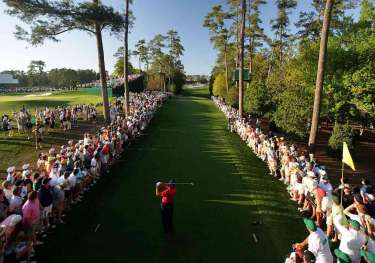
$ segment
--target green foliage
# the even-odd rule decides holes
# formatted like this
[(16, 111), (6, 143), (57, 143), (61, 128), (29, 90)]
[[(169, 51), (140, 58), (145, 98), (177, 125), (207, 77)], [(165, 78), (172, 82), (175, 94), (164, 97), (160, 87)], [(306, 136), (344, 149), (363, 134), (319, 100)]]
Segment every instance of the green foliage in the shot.
[[(123, 47), (120, 47), (114, 55), (115, 58), (116, 56), (116, 62), (115, 62), (113, 75), (117, 77), (124, 77), (124, 58)], [(128, 63), (128, 70), (129, 74), (136, 74), (136, 71), (130, 61)]]
[(65, 87), (66, 88), (77, 87), (78, 84), (82, 84), (89, 83), (93, 82), (97, 80), (97, 73), (92, 70), (76, 70), (64, 68), (58, 69), (57, 68), (49, 70), (48, 72), (44, 70), (45, 66), (45, 62), (41, 61), (31, 61), (27, 72), (19, 71), (4, 71), (1, 73), (9, 73), (15, 78), (19, 80), (19, 86), (22, 87), (31, 86), (29, 87), (42, 86), (47, 86), (59, 88)]
[(280, 97), (280, 102), (275, 111), (272, 118), (275, 122), (277, 126), (281, 128), (285, 131), (303, 138), (308, 133), (307, 126), (308, 120), (311, 115), (312, 107), (312, 95), (307, 92), (308, 91), (297, 84), (290, 83), (290, 87), (283, 92)]
[(112, 7), (104, 5), (97, 1), (76, 2), (74, 1), (56, 1), (44, 0), (46, 1), (32, 0), (21, 1), (15, 0), (4, 0), (8, 7), (7, 13), (18, 18), (30, 26), (29, 32), (17, 25), (15, 34), (18, 39), (27, 41), (33, 45), (38, 45), (43, 43), (46, 39), (54, 41), (58, 41), (58, 36), (63, 33), (74, 30), (82, 30), (94, 34), (98, 24), (101, 30), (107, 30), (112, 34), (118, 34), (123, 31), (124, 20), (123, 15), (115, 11)]
[[(244, 103), (245, 111), (268, 117), (285, 131), (301, 137), (308, 135), (307, 124), (310, 122), (317, 75), (317, 67), (320, 48), (320, 33), (322, 29), (323, 18), (326, 0), (311, 0), (312, 7), (309, 12), (302, 11), (296, 26), (299, 30), (295, 36), (290, 33), (290, 14), (295, 9), (297, 1), (293, 0), (276, 0), (277, 10), (277, 16), (271, 23), (275, 36), (272, 40), (263, 34), (259, 17), (259, 6), (265, 2), (261, 0), (248, 1), (249, 5), (245, 34), (247, 52), (245, 56), (249, 66), (252, 70), (251, 82), (246, 90)], [(325, 62), (324, 81), (320, 117), (341, 123), (367, 123), (375, 121), (375, 5), (373, 0), (336, 0), (333, 7), (328, 43), (327, 57)], [(216, 63), (212, 71), (213, 80), (212, 91), (214, 95), (218, 95), (225, 98), (229, 104), (230, 96), (226, 94), (225, 83), (225, 73), (227, 69), (230, 74), (237, 65), (238, 51), (238, 39), (236, 23), (239, 14), (240, 0), (230, 0), (221, 5), (215, 5), (205, 18), (204, 26), (209, 29), (211, 42), (218, 51)], [(346, 14), (351, 9), (358, 13), (358, 3), (362, 3), (358, 22)], [(268, 47), (261, 49), (263, 42), (268, 42)]]
[(149, 48), (147, 45), (146, 41), (143, 39), (142, 39), (138, 41), (135, 46), (136, 50), (134, 51), (133, 52), (134, 55), (138, 56), (139, 60), (139, 66), (141, 70), (141, 63), (147, 64), (146, 65), (146, 71), (148, 71), (149, 62), (150, 56), (149, 52)]
[(209, 80), (209, 84), (208, 82), (209, 86), (208, 84), (209, 91), (209, 94), (212, 95), (213, 95), (213, 88), (214, 78), (213, 74), (211, 74)]
[(343, 142), (346, 142), (348, 146), (350, 149), (354, 149), (354, 132), (352, 128), (348, 123), (344, 124), (339, 124), (341, 123), (336, 122), (333, 129), (332, 133), (329, 139), (329, 148), (334, 152), (338, 153), (342, 152)]
[(249, 86), (245, 91), (244, 108), (246, 112), (252, 113), (261, 116), (263, 116), (270, 112), (272, 107), (271, 98), (266, 85), (264, 82), (258, 81), (252, 81)]
[(178, 94), (182, 91), (183, 85), (185, 84), (186, 78), (185, 74), (182, 72), (178, 70), (174, 72), (172, 82), (170, 89), (173, 93)]
[(225, 80), (225, 73), (221, 73), (217, 75), (213, 83), (213, 89), (212, 89), (214, 97), (215, 96), (226, 97), (227, 94)]
[(234, 86), (229, 89), (228, 96), (226, 96), (226, 103), (231, 106), (237, 108), (238, 108), (239, 100), (239, 92), (238, 88)]
[(279, 60), (283, 61), (284, 54), (289, 45), (290, 35), (288, 32), (288, 27), (290, 23), (289, 15), (289, 11), (297, 6), (297, 0), (276, 0), (278, 11), (276, 19), (272, 20), (271, 19), (272, 29), (275, 33), (275, 39), (272, 44)]
[(78, 84), (89, 83), (95, 81), (97, 76), (96, 77), (96, 72), (91, 70), (76, 70), (63, 68), (61, 69), (53, 69), (48, 72), (48, 77), (49, 85), (55, 87), (77, 87)]
[(345, 79), (345, 86), (349, 87), (351, 92), (353, 96), (351, 101), (356, 107), (359, 111), (370, 116), (375, 117), (375, 75), (374, 66), (368, 65), (354, 72), (351, 76), (346, 76), (349, 77)]

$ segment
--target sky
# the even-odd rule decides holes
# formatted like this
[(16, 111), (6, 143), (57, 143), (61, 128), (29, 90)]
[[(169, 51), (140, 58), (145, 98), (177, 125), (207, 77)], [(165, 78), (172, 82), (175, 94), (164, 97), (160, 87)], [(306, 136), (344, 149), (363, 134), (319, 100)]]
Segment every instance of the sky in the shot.
[[(216, 57), (216, 52), (210, 43), (208, 30), (202, 27), (204, 17), (210, 10), (213, 5), (223, 3), (225, 0), (133, 0), (134, 4), (131, 7), (136, 18), (134, 26), (129, 37), (129, 48), (132, 50), (136, 42), (140, 39), (150, 40), (158, 33), (164, 34), (171, 29), (178, 31), (186, 50), (182, 59), (187, 74), (209, 74), (214, 64)], [(26, 70), (31, 60), (42, 60), (46, 62), (47, 70), (54, 68), (93, 69), (98, 71), (98, 67), (95, 37), (81, 31), (74, 31), (61, 35), (59, 43), (47, 41), (41, 46), (33, 47), (25, 42), (16, 40), (13, 34), (16, 25), (21, 25), (18, 19), (5, 14), (6, 5), (0, 0), (0, 50), (0, 71), (13, 69)], [(122, 44), (122, 40), (104, 33), (103, 40), (107, 70), (112, 73), (115, 62), (113, 55)], [(266, 34), (271, 35), (270, 26), (270, 20), (277, 16), (277, 11), (274, 0), (268, 0), (266, 5), (261, 7), (261, 17)], [(311, 0), (299, 0), (298, 5), (291, 15), (291, 32), (295, 31), (294, 23), (298, 18), (299, 13), (310, 9)], [(124, 8), (122, 0), (103, 0), (104, 4), (110, 5), (121, 12)], [(133, 65), (138, 66), (138, 59), (133, 56), (132, 61)]]

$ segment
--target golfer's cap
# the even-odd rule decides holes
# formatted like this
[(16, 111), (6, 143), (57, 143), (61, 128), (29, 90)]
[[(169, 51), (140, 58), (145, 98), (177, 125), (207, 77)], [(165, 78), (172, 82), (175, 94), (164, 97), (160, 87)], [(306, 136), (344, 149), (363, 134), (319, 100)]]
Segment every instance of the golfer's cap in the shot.
[(29, 169), (30, 165), (31, 164), (24, 164), (22, 167), (23, 170), (25, 170)]
[(7, 169), (7, 173), (13, 173), (15, 170), (15, 166), (12, 166)]
[(31, 171), (29, 170), (25, 170), (23, 173), (24, 176), (26, 177), (30, 175), (31, 175)]

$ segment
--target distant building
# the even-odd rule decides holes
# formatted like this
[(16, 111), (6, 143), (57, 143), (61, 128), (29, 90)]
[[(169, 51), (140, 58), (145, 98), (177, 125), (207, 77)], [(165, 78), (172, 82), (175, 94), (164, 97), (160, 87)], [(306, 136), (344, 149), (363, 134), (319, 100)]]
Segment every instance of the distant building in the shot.
[(16, 78), (15, 80), (11, 74), (8, 74), (0, 73), (0, 87), (10, 87), (19, 84), (19, 82)]

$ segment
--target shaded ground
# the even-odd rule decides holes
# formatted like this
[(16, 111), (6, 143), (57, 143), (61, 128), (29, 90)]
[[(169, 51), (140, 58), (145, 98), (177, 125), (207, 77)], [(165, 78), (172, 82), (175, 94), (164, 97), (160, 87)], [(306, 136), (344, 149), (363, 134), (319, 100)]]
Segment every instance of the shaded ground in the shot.
[[(228, 133), (225, 117), (212, 102), (203, 96), (204, 90), (189, 90), (186, 95), (172, 98), (159, 112), (145, 135), (133, 143), (123, 159), (114, 166), (111, 174), (102, 180), (84, 197), (84, 202), (74, 208), (67, 219), (68, 224), (60, 227), (50, 235), (39, 252), (39, 262), (161, 262), (167, 260), (171, 262), (280, 262), (290, 250), (292, 242), (299, 241), (306, 234), (295, 206), (289, 199), (282, 184), (268, 176), (264, 164), (255, 157), (237, 135)], [(183, 186), (177, 188), (175, 214), (175, 222), (177, 234), (173, 241), (165, 240), (161, 231), (159, 210), (160, 202), (154, 195), (154, 182), (174, 178), (178, 181), (194, 181), (195, 187)], [(252, 237), (252, 232), (257, 235), (259, 243), (255, 243)], [(262, 221), (260, 225), (253, 224), (256, 221)]]
[[(375, 168), (374, 158), (375, 154), (375, 134), (368, 128), (359, 139), (357, 143), (355, 151), (351, 152), (356, 167), (356, 171), (352, 171), (348, 166), (345, 166), (344, 173), (344, 177), (350, 180), (351, 183), (356, 184), (360, 184), (363, 177), (368, 177), (374, 184)], [(326, 165), (330, 179), (334, 184), (339, 184), (341, 176), (341, 156), (338, 158), (328, 153), (328, 142), (334, 125), (325, 123), (320, 126), (317, 138), (316, 158), (319, 164)], [(281, 134), (288, 139), (288, 141), (295, 144), (300, 152), (308, 152), (308, 147), (307, 143), (308, 139), (303, 140), (301, 139), (291, 138), (286, 134)], [(268, 119), (262, 119), (262, 130), (268, 132), (269, 123)], [(360, 127), (353, 127), (359, 130)], [(255, 120), (253, 120), (253, 125), (255, 125)]]

